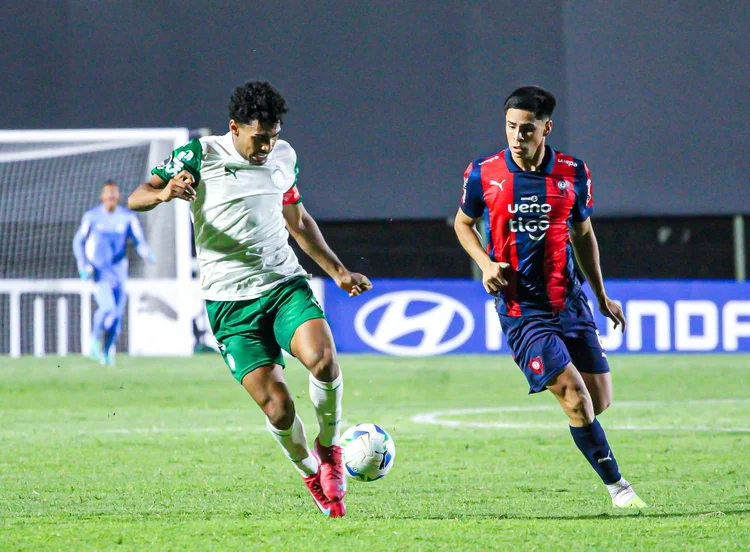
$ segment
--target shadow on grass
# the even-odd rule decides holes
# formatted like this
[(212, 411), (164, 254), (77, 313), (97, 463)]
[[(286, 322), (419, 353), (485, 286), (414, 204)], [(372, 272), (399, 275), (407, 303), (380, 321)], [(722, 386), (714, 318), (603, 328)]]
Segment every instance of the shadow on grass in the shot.
[(719, 518), (729, 516), (739, 516), (750, 513), (750, 507), (709, 511), (677, 512), (664, 512), (651, 508), (640, 510), (614, 510), (610, 513), (571, 515), (557, 515), (551, 514), (529, 515), (506, 513), (484, 513), (451, 515), (449, 512), (444, 515), (429, 515), (421, 516), (417, 515), (383, 516), (387, 519), (432, 520), (562, 520), (590, 520), (613, 521), (631, 517), (646, 518)]

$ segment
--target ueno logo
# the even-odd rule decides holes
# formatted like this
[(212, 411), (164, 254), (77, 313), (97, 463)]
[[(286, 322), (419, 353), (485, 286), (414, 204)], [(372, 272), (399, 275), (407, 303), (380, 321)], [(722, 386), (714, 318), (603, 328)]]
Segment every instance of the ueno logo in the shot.
[(560, 158), (559, 160), (558, 158), (558, 163), (563, 163), (571, 167), (578, 167), (578, 164), (574, 161), (573, 160)]
[[(355, 317), (354, 324), (357, 334), (362, 341), (374, 349), (389, 354), (403, 356), (424, 356), (437, 355), (449, 352), (461, 346), (467, 341), (474, 331), (474, 319), (468, 308), (453, 298), (434, 292), (414, 290), (387, 293), (373, 299), (360, 308)], [(407, 316), (407, 308), (412, 302), (432, 303), (434, 307), (415, 315)], [(420, 341), (413, 345), (399, 344), (393, 343), (401, 337), (420, 331), (422, 336)], [(457, 317), (461, 320), (461, 329), (455, 336), (446, 338), (452, 322)], [(379, 319), (372, 330), (368, 329), (368, 321), (375, 316), (373, 313), (381, 307), (385, 307)]]
[[(530, 238), (535, 241), (539, 241), (544, 238), (546, 232), (550, 226), (549, 214), (552, 208), (550, 204), (546, 203), (523, 203), (521, 204), (508, 204), (508, 212), (513, 215), (522, 214), (541, 214), (539, 218), (525, 219), (521, 216), (515, 217), (509, 220), (509, 225), (511, 232), (518, 233), (528, 233)], [(531, 196), (530, 201), (537, 201), (537, 196)]]

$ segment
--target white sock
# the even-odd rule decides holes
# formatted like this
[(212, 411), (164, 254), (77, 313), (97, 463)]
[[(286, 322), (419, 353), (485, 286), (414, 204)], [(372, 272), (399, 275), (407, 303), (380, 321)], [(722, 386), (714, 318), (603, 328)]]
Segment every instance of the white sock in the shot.
[(606, 485), (608, 491), (612, 499), (618, 504), (622, 504), (630, 500), (635, 494), (635, 492), (630, 484), (622, 477), (618, 482), (610, 485)]
[(266, 425), (269, 431), (275, 439), (283, 448), (286, 455), (295, 466), (302, 476), (308, 476), (317, 473), (318, 469), (318, 461), (310, 452), (307, 443), (304, 426), (299, 416), (295, 415), (294, 421), (291, 427), (285, 430), (280, 430), (274, 427), (266, 417)]
[(343, 376), (341, 372), (333, 382), (322, 382), (318, 380), (310, 373), (309, 378), (309, 395), (315, 409), (320, 428), (318, 439), (321, 446), (326, 447), (339, 444), (340, 424), (342, 414)]
[(620, 492), (625, 488), (629, 487), (630, 485), (625, 479), (621, 477), (621, 479), (615, 483), (606, 485), (607, 489), (612, 497), (613, 497)]

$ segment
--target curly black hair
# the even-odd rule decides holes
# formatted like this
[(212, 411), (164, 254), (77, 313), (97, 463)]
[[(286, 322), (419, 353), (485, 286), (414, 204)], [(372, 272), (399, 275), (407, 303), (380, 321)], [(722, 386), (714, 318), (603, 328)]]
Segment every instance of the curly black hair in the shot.
[(286, 102), (279, 92), (267, 81), (250, 81), (236, 88), (229, 102), (229, 118), (241, 124), (249, 124), (256, 119), (262, 126), (273, 126), (278, 122), (282, 122), (283, 116), (287, 113)]

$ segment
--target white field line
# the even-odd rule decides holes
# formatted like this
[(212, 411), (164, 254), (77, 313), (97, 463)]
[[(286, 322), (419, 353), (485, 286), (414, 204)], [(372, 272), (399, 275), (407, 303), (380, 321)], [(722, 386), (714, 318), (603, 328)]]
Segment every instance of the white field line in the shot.
[[(443, 419), (458, 416), (482, 414), (512, 412), (554, 411), (559, 408), (555, 405), (531, 405), (527, 406), (507, 406), (463, 409), (445, 410), (426, 413), (416, 415), (411, 418), (412, 423), (435, 425), (456, 428), (534, 429), (546, 429), (557, 430), (564, 428), (564, 424), (551, 424), (527, 422), (496, 422), (466, 421)], [(704, 425), (695, 426), (683, 425), (659, 425), (607, 424), (607, 430), (656, 431), (687, 431), (741, 433), (750, 432), (750, 427), (715, 427)], [(641, 407), (666, 407), (678, 405), (705, 405), (750, 403), (750, 398), (738, 399), (698, 399), (667, 401), (620, 401), (613, 407), (617, 410), (622, 407), (631, 409)]]
[(29, 431), (11, 430), (0, 430), (0, 438), (29, 437), (49, 437), (54, 435), (68, 437), (73, 437), (93, 435), (142, 435), (220, 433), (237, 433), (241, 432), (252, 433), (262, 433), (267, 431), (264, 426), (247, 426), (203, 427), (163, 427), (121, 428), (87, 429), (77, 429), (72, 425), (68, 427), (60, 426), (36, 428)]
[[(34, 428), (30, 431), (10, 430), (0, 430), (0, 438), (27, 436), (36, 437), (54, 435), (71, 436), (104, 435), (129, 435), (184, 434), (217, 433), (264, 433), (268, 431), (265, 425), (249, 426), (224, 426), (202, 427), (165, 427), (117, 428), (87, 429), (76, 429), (72, 424), (68, 426), (48, 426), (40, 428)], [(348, 422), (342, 420), (342, 424), (348, 424)]]

